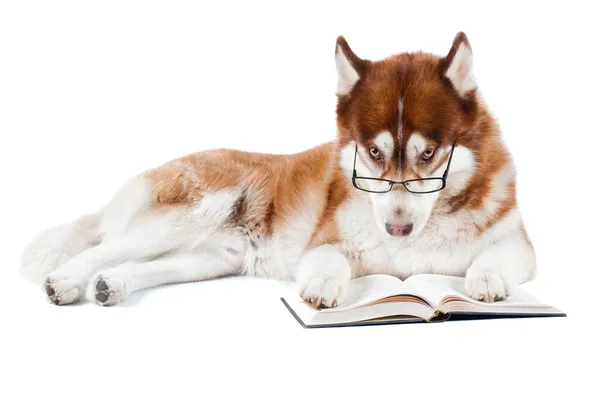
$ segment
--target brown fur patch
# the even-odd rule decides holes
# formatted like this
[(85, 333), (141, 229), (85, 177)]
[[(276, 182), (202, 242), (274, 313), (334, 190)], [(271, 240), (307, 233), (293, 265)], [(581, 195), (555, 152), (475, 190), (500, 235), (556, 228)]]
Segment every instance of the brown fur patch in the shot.
[(315, 247), (324, 244), (332, 244), (340, 242), (340, 236), (337, 230), (336, 218), (335, 215), (337, 210), (348, 197), (350, 187), (347, 178), (343, 177), (338, 171), (328, 186), (327, 199), (317, 225), (311, 238), (310, 247)]
[(252, 153), (232, 150), (215, 150), (196, 153), (167, 163), (160, 167), (148, 171), (144, 174), (150, 184), (154, 209), (178, 206), (190, 206), (198, 203), (207, 194), (228, 189), (237, 189), (241, 191), (241, 196), (235, 204), (230, 219), (232, 226), (249, 226), (265, 235), (270, 235), (279, 224), (285, 225), (286, 220), (294, 216), (306, 205), (325, 205), (334, 168), (330, 164), (331, 159), (336, 156), (334, 143), (330, 143), (293, 155), (276, 155)]

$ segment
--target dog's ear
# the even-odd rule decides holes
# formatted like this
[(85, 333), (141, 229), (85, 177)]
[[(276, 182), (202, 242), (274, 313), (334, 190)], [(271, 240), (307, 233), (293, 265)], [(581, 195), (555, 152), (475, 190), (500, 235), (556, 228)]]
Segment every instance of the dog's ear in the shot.
[(471, 47), (465, 33), (459, 32), (454, 39), (452, 47), (446, 57), (442, 61), (442, 66), (443, 76), (448, 79), (459, 95), (463, 98), (471, 98), (477, 87), (473, 69), (473, 56)]
[(339, 96), (343, 96), (349, 94), (358, 81), (363, 77), (366, 65), (365, 61), (356, 56), (342, 35), (337, 38), (335, 54), (335, 61), (337, 70), (338, 80), (336, 94)]

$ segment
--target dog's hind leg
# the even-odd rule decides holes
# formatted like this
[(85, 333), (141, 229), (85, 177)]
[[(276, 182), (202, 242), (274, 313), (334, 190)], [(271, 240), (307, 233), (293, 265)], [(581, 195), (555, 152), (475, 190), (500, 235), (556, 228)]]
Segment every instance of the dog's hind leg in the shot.
[(87, 299), (102, 306), (107, 306), (120, 303), (133, 293), (137, 291), (166, 284), (201, 281), (213, 278), (240, 273), (242, 269), (243, 258), (241, 252), (230, 248), (225, 248), (218, 250), (205, 249), (198, 251), (167, 255), (148, 262), (126, 262), (115, 267), (100, 271), (90, 282), (86, 294)]
[(26, 278), (35, 283), (42, 285), (48, 276), (75, 256), (92, 247), (101, 243), (107, 238), (118, 238), (130, 226), (134, 219), (147, 212), (150, 200), (149, 187), (143, 176), (136, 176), (123, 185), (107, 205), (93, 214), (84, 216), (72, 222), (63, 224), (46, 230), (42, 232), (26, 246), (21, 257), (20, 273)]
[(103, 268), (115, 266), (127, 260), (148, 259), (177, 248), (179, 244), (177, 238), (170, 237), (181, 213), (173, 211), (143, 218), (133, 227), (118, 238), (113, 238), (82, 252), (69, 260), (49, 275), (45, 283), (45, 287), (48, 297), (56, 304), (68, 304), (77, 301), (81, 296), (83, 288), (94, 273)]
[(231, 230), (227, 231), (226, 223), (232, 211), (233, 205), (239, 197), (239, 191), (221, 191), (206, 195), (202, 200), (193, 206), (180, 207), (176, 206), (168, 206), (148, 212), (136, 219), (117, 237), (106, 236), (101, 244), (84, 251), (71, 259), (48, 276), (45, 287), (49, 298), (56, 304), (68, 304), (79, 300), (83, 293), (83, 289), (92, 275), (102, 269), (113, 267), (125, 262), (138, 260), (147, 261), (165, 254), (196, 251), (203, 245), (208, 243), (216, 237), (228, 241), (233, 235)]

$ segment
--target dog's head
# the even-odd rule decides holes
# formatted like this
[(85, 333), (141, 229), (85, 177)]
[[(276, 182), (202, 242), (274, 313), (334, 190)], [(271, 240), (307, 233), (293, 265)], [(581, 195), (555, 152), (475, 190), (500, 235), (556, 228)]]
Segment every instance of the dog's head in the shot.
[[(424, 53), (403, 53), (375, 62), (361, 59), (354, 54), (343, 37), (338, 38), (335, 55), (338, 77), (337, 93), (338, 97), (337, 116), (342, 165), (347, 171), (355, 165), (357, 176), (400, 181), (443, 176), (448, 163), (453, 143), (456, 143), (446, 189), (437, 192), (417, 193), (440, 186), (441, 181), (415, 181), (406, 186), (397, 183), (388, 193), (370, 193), (375, 219), (380, 228), (392, 236), (416, 235), (424, 228), (436, 204), (440, 204), (440, 197), (458, 192), (476, 167), (470, 142), (474, 141), (473, 131), (480, 121), (481, 105), (476, 95), (477, 88), (473, 72), (471, 47), (464, 33), (458, 33), (446, 58)], [(382, 182), (374, 180), (358, 180), (359, 187), (376, 191), (382, 188)]]

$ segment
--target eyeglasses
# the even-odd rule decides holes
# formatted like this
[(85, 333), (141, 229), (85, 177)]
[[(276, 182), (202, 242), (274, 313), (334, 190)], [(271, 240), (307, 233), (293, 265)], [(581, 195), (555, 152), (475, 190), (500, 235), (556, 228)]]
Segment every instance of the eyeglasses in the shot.
[(456, 142), (456, 140), (452, 145), (446, 169), (441, 177), (436, 177), (412, 179), (403, 181), (394, 181), (380, 178), (362, 177), (357, 176), (356, 167), (356, 161), (358, 149), (356, 144), (355, 153), (352, 182), (354, 187), (362, 191), (373, 193), (386, 193), (392, 190), (393, 186), (397, 184), (403, 185), (407, 191), (417, 194), (433, 193), (443, 190), (446, 186), (446, 182)]

